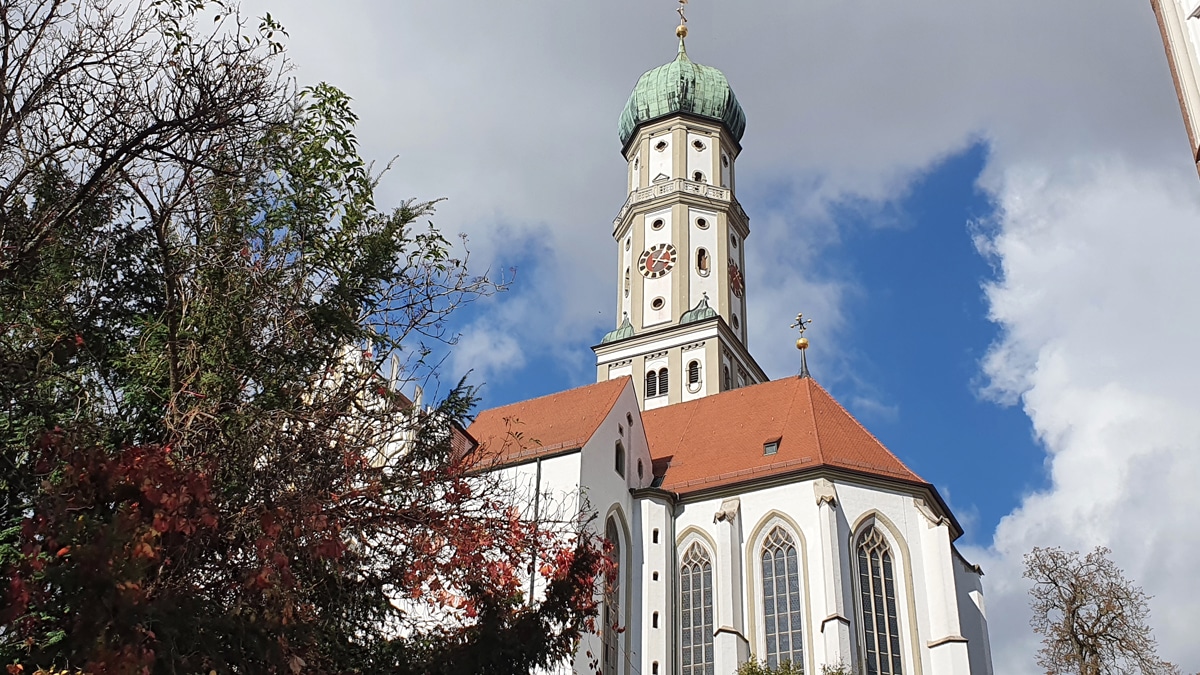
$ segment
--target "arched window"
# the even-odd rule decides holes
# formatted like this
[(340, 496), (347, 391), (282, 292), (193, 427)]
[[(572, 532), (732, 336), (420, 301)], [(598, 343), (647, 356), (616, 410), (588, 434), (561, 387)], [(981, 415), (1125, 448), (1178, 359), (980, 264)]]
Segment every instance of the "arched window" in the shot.
[(624, 295), (625, 297), (629, 297), (630, 291), (630, 287), (631, 271), (630, 267), (626, 267), (624, 275), (624, 285), (623, 283)]
[(669, 378), (668, 369), (664, 367), (659, 371), (658, 380), (658, 393), (660, 396), (668, 394), (669, 388)]
[(708, 276), (710, 272), (710, 257), (708, 251), (703, 248), (698, 248), (696, 254), (696, 268), (698, 273), (702, 276)]
[(862, 649), (865, 672), (869, 675), (902, 675), (901, 641), (895, 587), (894, 559), (887, 541), (876, 527), (870, 527), (859, 536), (857, 547), (857, 586), (861, 617), (859, 624), (859, 638)]
[(614, 461), (615, 470), (621, 477), (625, 477), (625, 469), (626, 453), (622, 442), (619, 439), (615, 444), (615, 457)]
[(688, 364), (687, 381), (690, 388), (700, 383), (700, 362), (697, 360), (693, 360)]
[(604, 675), (615, 675), (619, 672), (620, 656), (619, 642), (620, 626), (620, 568), (621, 554), (620, 539), (615, 519), (610, 518), (607, 523), (605, 538), (611, 544), (610, 557), (612, 564), (611, 576), (605, 582), (604, 621), (602, 627), (603, 655), (602, 671)]
[(682, 656), (681, 662), (683, 675), (714, 675), (714, 633), (712, 564), (707, 552), (698, 544), (693, 544), (683, 558), (680, 570), (680, 616)]
[(766, 660), (771, 668), (778, 668), (781, 663), (789, 661), (798, 666), (803, 665), (802, 614), (797, 549), (791, 536), (783, 528), (776, 527), (765, 539), (761, 556)]
[(648, 398), (654, 397), (658, 395), (658, 379), (657, 372), (653, 370), (646, 372), (645, 389), (645, 397)]
[(730, 372), (728, 365), (723, 366), (722, 378), (723, 382), (723, 389), (728, 391), (731, 387), (731, 383)]

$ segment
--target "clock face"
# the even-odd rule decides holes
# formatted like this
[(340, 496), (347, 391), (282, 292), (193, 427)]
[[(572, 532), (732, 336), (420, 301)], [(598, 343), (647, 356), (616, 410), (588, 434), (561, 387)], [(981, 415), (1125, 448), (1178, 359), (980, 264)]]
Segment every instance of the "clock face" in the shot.
[(730, 287), (733, 293), (739, 298), (743, 297), (745, 289), (743, 276), (741, 271), (734, 261), (730, 258), (728, 266), (728, 272)]
[(639, 270), (645, 277), (653, 279), (661, 277), (667, 274), (677, 262), (678, 255), (675, 247), (669, 244), (658, 244), (643, 252), (639, 260)]

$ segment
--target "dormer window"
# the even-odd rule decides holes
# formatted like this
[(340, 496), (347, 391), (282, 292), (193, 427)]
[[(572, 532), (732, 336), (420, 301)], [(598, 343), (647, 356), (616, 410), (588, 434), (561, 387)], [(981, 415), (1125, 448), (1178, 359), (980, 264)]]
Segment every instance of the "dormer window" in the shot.
[(774, 455), (778, 452), (779, 444), (779, 439), (771, 441), (764, 444), (764, 456)]

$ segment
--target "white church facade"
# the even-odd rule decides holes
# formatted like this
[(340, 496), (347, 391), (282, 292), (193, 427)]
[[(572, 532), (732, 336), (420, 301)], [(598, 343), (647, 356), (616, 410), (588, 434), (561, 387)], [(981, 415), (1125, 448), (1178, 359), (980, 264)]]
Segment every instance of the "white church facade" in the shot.
[(603, 673), (617, 675), (729, 675), (750, 658), (798, 664), (807, 674), (844, 664), (848, 672), (875, 675), (992, 674), (980, 569), (963, 559), (953, 544), (964, 532), (935, 488), (905, 466), (806, 373), (771, 382), (748, 351), (744, 249), (750, 234), (748, 217), (736, 199), (736, 164), (747, 119), (721, 71), (694, 63), (685, 52), (682, 27), (677, 59), (642, 75), (620, 119), (620, 138), (628, 169), (628, 198), (612, 226), (616, 249), (616, 327), (596, 346), (597, 384), (482, 412), (466, 432), (498, 457), (507, 471), (540, 494), (561, 495), (598, 511), (598, 525), (612, 544), (619, 575), (604, 602), (600, 633), (583, 638), (573, 669), (583, 674), (596, 657)]

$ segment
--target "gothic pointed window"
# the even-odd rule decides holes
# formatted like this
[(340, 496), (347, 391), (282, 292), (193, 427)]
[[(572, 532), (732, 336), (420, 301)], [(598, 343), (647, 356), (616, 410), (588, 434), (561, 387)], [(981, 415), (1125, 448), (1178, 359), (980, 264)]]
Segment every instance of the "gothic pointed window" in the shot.
[(609, 555), (612, 564), (610, 577), (606, 580), (604, 600), (604, 621), (602, 627), (603, 656), (602, 671), (604, 675), (615, 675), (619, 672), (620, 656), (619, 640), (621, 615), (620, 610), (620, 572), (621, 550), (619, 533), (615, 520), (610, 518), (607, 523), (605, 537), (611, 546)]
[(651, 370), (646, 373), (645, 390), (645, 398), (651, 398), (658, 395), (658, 376), (656, 371)]
[(859, 623), (859, 640), (863, 655), (864, 671), (867, 675), (902, 675), (901, 641), (896, 598), (894, 559), (887, 541), (879, 530), (871, 526), (859, 536), (856, 548), (858, 602), (861, 619)]
[(767, 664), (773, 669), (779, 668), (780, 664), (786, 662), (801, 666), (803, 662), (802, 615), (797, 549), (791, 536), (780, 527), (775, 527), (764, 542), (760, 558), (762, 572), (765, 648)]
[(664, 367), (659, 371), (658, 380), (658, 393), (660, 396), (668, 394), (669, 388), (669, 376), (668, 369)]
[(680, 569), (680, 594), (681, 662), (683, 675), (714, 675), (714, 653), (713, 576), (711, 560), (706, 550), (697, 543), (691, 546), (683, 557)]

